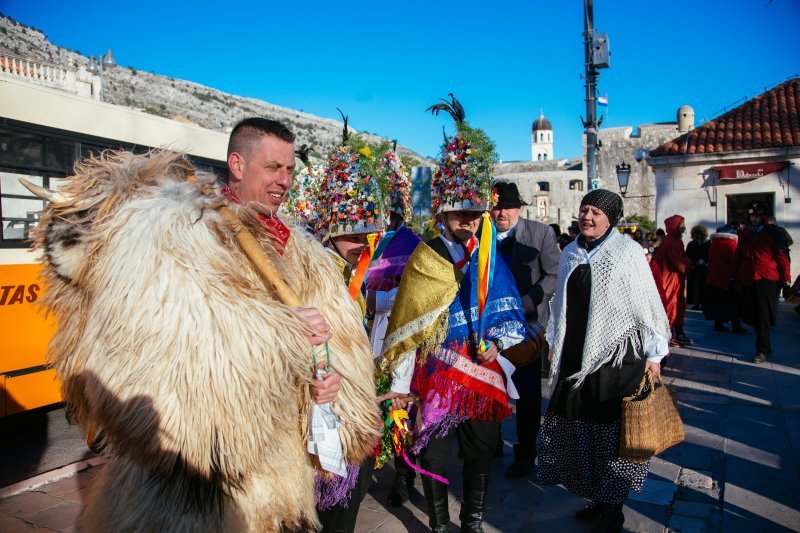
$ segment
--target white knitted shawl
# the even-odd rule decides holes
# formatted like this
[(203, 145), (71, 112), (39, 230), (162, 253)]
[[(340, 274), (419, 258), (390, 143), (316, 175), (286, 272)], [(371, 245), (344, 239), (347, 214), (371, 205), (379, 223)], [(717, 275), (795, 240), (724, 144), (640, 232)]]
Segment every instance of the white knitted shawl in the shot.
[(643, 344), (656, 333), (668, 339), (670, 335), (669, 323), (656, 287), (650, 268), (639, 244), (613, 230), (591, 255), (574, 240), (565, 248), (560, 258), (557, 289), (551, 302), (551, 311), (546, 334), (546, 338), (552, 349), (551, 384), (558, 375), (566, 329), (566, 291), (568, 279), (578, 265), (589, 263), (591, 270), (591, 290), (585, 342), (580, 371), (567, 378), (575, 381), (574, 387), (579, 387), (587, 376), (611, 360), (618, 367), (632, 342), (637, 358), (644, 352)]

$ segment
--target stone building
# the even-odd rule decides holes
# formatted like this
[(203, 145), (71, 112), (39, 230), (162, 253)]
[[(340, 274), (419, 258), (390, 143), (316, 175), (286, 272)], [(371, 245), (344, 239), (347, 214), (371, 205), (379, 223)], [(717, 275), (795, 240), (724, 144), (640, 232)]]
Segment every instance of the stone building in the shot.
[[(654, 220), (656, 197), (655, 178), (652, 170), (647, 164), (645, 158), (650, 151), (676, 136), (679, 132), (677, 122), (640, 125), (636, 130), (631, 126), (626, 126), (602, 129), (597, 133), (600, 147), (598, 155), (598, 175), (601, 187), (616, 192), (620, 192), (617, 176), (616, 167), (624, 163), (631, 167), (627, 191), (624, 197), (624, 210), (626, 214), (642, 214)], [(585, 156), (585, 136), (584, 138), (584, 158)]]
[[(563, 230), (575, 219), (581, 199), (586, 192), (586, 157), (585, 138), (582, 158), (553, 159), (554, 138), (552, 123), (540, 111), (540, 116), (533, 122), (531, 139), (532, 161), (509, 162), (500, 164), (495, 171), (496, 180), (512, 181), (516, 183), (524, 200), (532, 205), (523, 207), (522, 216), (547, 223), (557, 223)], [(619, 188), (616, 173), (616, 166), (624, 162), (632, 166), (628, 189), (624, 201), (626, 214), (642, 214), (655, 218), (655, 180), (653, 172), (644, 160), (650, 151), (675, 136), (679, 132), (678, 123), (644, 124), (635, 130), (629, 126), (600, 130), (598, 138), (601, 145), (598, 160), (598, 173), (602, 187), (617, 192)]]
[[(796, 242), (800, 236), (800, 207), (796, 200), (800, 186), (800, 78), (794, 78), (775, 87), (713, 120), (675, 138), (651, 151), (647, 162), (655, 174), (656, 196), (656, 222), (662, 227), (665, 219), (674, 214), (685, 216), (687, 228), (700, 223), (711, 231), (724, 224), (738, 224), (746, 222), (748, 207), (755, 201), (764, 201), (780, 226), (785, 227)], [(800, 254), (793, 253), (791, 265), (793, 277), (800, 273)]]
[(494, 172), (496, 180), (508, 181), (516, 183), (523, 199), (530, 205), (522, 207), (521, 216), (549, 224), (557, 223), (563, 232), (576, 217), (581, 199), (585, 193), (586, 176), (580, 159), (562, 159), (558, 160), (501, 163)]

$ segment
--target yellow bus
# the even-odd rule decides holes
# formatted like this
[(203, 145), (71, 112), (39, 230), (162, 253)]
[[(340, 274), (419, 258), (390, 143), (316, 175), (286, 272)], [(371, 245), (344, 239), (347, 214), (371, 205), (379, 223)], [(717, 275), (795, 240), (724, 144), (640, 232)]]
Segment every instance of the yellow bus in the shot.
[(103, 103), (0, 74), (0, 261), (0, 417), (60, 402), (60, 386), (47, 362), (47, 346), (56, 326), (37, 303), (48, 289), (40, 281), (37, 257), (29, 249), (28, 236), (37, 224), (44, 205), (18, 183), (20, 176), (45, 188), (58, 189), (60, 180), (71, 173), (74, 163), (87, 155), (107, 149), (126, 149), (138, 152), (155, 148), (166, 148), (187, 153), (197, 167), (224, 175), (227, 141), (225, 133), (205, 129), (193, 124), (167, 119), (129, 108)]

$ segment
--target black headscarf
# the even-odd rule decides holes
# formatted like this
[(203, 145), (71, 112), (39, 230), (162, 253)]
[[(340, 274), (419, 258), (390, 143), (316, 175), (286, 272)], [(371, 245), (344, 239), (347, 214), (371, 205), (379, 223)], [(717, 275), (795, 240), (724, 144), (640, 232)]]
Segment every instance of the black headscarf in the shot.
[(595, 189), (584, 196), (581, 202), (580, 206), (588, 205), (596, 207), (602, 211), (606, 215), (609, 220), (611, 227), (616, 226), (623, 214), (623, 203), (620, 196), (608, 190), (602, 189)]

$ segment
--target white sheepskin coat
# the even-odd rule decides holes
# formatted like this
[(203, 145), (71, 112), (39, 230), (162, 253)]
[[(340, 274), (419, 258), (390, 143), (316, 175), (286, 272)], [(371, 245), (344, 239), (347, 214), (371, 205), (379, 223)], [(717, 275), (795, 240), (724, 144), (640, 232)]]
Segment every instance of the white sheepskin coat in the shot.
[[(213, 189), (214, 176), (199, 174), (200, 184), (190, 184), (184, 178), (195, 171), (181, 156), (157, 151), (146, 155), (112, 152), (81, 164), (63, 190), (68, 199), (51, 204), (44, 213), (34, 245), (43, 252), (44, 275), (48, 288), (45, 302), (60, 326), (50, 345), (51, 361), (61, 378), (66, 407), (84, 432), (101, 434), (108, 460), (92, 487), (79, 523), (85, 531), (310, 531), (318, 528), (313, 490), (315, 466), (305, 444), (313, 363), (305, 323), (297, 311), (282, 304), (266, 289), (215, 208), (224, 201)], [(232, 206), (257, 237), (306, 306), (319, 308), (335, 332), (330, 344), (331, 362), (343, 381), (334, 407), (343, 422), (340, 432), (348, 463), (359, 463), (370, 453), (381, 427), (375, 405), (372, 357), (359, 312), (328, 253), (301, 230), (294, 230), (282, 258), (277, 253), (252, 209)]]

